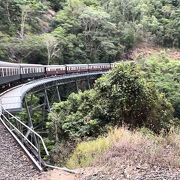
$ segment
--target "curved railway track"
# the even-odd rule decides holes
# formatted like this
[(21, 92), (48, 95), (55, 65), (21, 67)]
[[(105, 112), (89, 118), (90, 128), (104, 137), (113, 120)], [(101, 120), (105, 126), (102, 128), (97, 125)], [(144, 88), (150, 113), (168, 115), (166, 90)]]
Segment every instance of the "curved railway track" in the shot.
[(39, 175), (39, 171), (36, 169), (35, 169), (33, 164), (26, 155), (21, 148), (14, 139), (1, 122), (0, 123), (0, 180), (28, 180), (36, 177)]
[[(42, 171), (45, 169), (41, 165), (42, 160), (40, 155), (40, 161), (37, 157), (35, 161), (29, 159), (29, 154), (32, 155), (31, 153), (27, 153), (27, 147), (22, 149), (20, 145), (26, 145), (30, 145), (27, 137), (25, 136), (30, 132), (34, 135), (39, 137), (32, 129), (28, 129), (27, 125), (25, 125), (18, 119), (6, 110), (2, 105), (3, 95), (10, 93), (18, 88), (22, 87), (22, 89), (14, 93), (16, 100), (19, 94), (19, 101), (20, 105), (22, 100), (21, 95), (25, 95), (25, 92), (37, 85), (41, 84), (41, 79), (38, 80), (33, 82), (36, 84), (31, 87), (27, 88), (25, 84), (17, 86), (8, 90), (0, 95), (0, 152), (0, 180), (26, 180), (31, 179), (35, 176), (39, 175), (40, 171)], [(85, 77), (90, 73), (84, 74), (69, 75), (58, 77), (52, 77), (46, 78), (42, 80), (44, 84), (45, 83), (49, 82), (56, 80), (63, 80), (67, 79), (68, 83), (70, 78)], [(10, 103), (10, 108), (5, 107), (9, 110), (12, 108), (15, 108), (18, 104), (15, 100), (15, 104), (13, 104), (13, 98), (12, 94), (6, 96), (10, 99), (5, 98), (4, 103)], [(47, 168), (54, 168), (59, 169), (73, 173), (75, 172), (68, 169), (49, 165), (45, 163), (46, 164), (42, 164)], [(103, 74), (100, 72), (96, 73), (94, 71), (91, 75)], [(38, 163), (41, 169), (35, 169), (35, 165), (37, 166)], [(17, 139), (22, 140), (21, 144), (19, 145)], [(35, 153), (37, 155), (40, 150), (41, 149), (37, 149)], [(27, 86), (32, 84), (32, 81), (26, 84)], [(38, 146), (34, 149), (41, 146)]]
[[(63, 65), (63, 75), (61, 71), (62, 66), (50, 66), (46, 67), (41, 65), (29, 65), (25, 64), (21, 65), (9, 63), (5, 63), (0, 61), (1, 66), (0, 69), (0, 87), (2, 92), (3, 92), (0, 96), (0, 180), (16, 180), (30, 179), (35, 176), (39, 173), (38, 169), (43, 172), (44, 167), (55, 168), (74, 173), (74, 172), (68, 169), (49, 165), (44, 162), (41, 157), (41, 150), (39, 142), (42, 141), (43, 146), (45, 150), (46, 154), (48, 154), (47, 149), (42, 138), (32, 129), (23, 123), (13, 115), (9, 113), (12, 109), (16, 109), (12, 112), (16, 112), (22, 109), (22, 102), (23, 97), (27, 91), (33, 88), (34, 86), (29, 87), (29, 89), (25, 88), (24, 84), (19, 85), (23, 88), (16, 88), (20, 86), (17, 86), (5, 92), (4, 86), (8, 89), (14, 82), (22, 83), (24, 79), (32, 78), (31, 80), (34, 78), (46, 77), (42, 81), (39, 78), (35, 84), (36, 86), (53, 81), (51, 77), (46, 78), (47, 74), (48, 75), (57, 75), (61, 74), (61, 78), (55, 76), (56, 84), (60, 78), (62, 80), (61, 85), (65, 79), (69, 79), (74, 78), (74, 73), (76, 73), (76, 78), (83, 76), (95, 75), (97, 70), (99, 74), (104, 73), (113, 67), (115, 65), (109, 63), (95, 64), (68, 65)], [(11, 93), (12, 89), (19, 89), (13, 94)], [(34, 170), (35, 165), (39, 168)], [(4, 93), (8, 95), (3, 98)], [(32, 83), (30, 82), (25, 85), (30, 84)], [(29, 140), (32, 139), (32, 142)], [(7, 83), (7, 87), (5, 86)]]

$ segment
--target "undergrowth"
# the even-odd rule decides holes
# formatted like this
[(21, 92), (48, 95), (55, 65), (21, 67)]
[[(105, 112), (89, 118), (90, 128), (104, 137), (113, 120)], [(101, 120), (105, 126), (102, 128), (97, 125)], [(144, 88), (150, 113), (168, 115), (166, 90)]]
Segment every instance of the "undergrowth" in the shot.
[(122, 127), (122, 128), (111, 130), (106, 137), (100, 137), (93, 141), (79, 143), (75, 149), (73, 154), (67, 163), (67, 167), (72, 169), (96, 165), (100, 165), (101, 166), (105, 164), (110, 165), (119, 163), (122, 164), (128, 162), (128, 165), (137, 164), (135, 165), (142, 164), (148, 164), (167, 167), (180, 167), (180, 155), (179, 157), (180, 149), (180, 132), (172, 128), (168, 135), (160, 134), (161, 135), (156, 135), (150, 131), (144, 128), (139, 130), (134, 131), (130, 131), (126, 128)]

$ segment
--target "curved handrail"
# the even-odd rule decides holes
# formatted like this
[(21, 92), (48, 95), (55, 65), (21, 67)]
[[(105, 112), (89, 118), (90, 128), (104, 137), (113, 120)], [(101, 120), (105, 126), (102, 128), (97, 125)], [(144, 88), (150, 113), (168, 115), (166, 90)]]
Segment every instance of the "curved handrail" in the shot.
[[(36, 132), (25, 124), (12, 114), (2, 107), (2, 110), (8, 114), (13, 118), (17, 120), (15, 121), (17, 121), (25, 127), (34, 134), (41, 140), (43, 147), (46, 153), (46, 155), (49, 155), (49, 153), (44, 142), (43, 138)], [(17, 129), (9, 120), (8, 121)], [(21, 136), (24, 136), (21, 132), (19, 132), (23, 135)]]

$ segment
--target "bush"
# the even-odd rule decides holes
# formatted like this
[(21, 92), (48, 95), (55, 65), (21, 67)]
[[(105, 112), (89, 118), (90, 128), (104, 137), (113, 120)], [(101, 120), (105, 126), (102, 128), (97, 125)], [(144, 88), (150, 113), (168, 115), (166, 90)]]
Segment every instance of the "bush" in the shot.
[(145, 126), (158, 134), (163, 129), (168, 130), (174, 122), (173, 113), (173, 109), (171, 105), (164, 96), (165, 95), (159, 93), (155, 88), (154, 83), (146, 81), (143, 77), (143, 75), (139, 68), (133, 63), (128, 63), (119, 65), (106, 75), (103, 76), (96, 81), (94, 89), (89, 91), (81, 92), (77, 94), (73, 93), (68, 97), (67, 101), (62, 102), (54, 105), (52, 111), (49, 115), (49, 119), (52, 120), (51, 128), (57, 141), (68, 140), (80, 141), (84, 139), (95, 137), (107, 131), (110, 126), (121, 126), (125, 124), (131, 128), (135, 128)]
[(131, 166), (137, 166), (142, 167), (146, 166), (147, 168), (151, 166), (172, 167), (179, 167), (180, 165), (179, 151), (180, 145), (180, 136), (179, 129), (172, 128), (169, 134), (165, 135), (156, 135), (151, 131), (145, 128), (133, 131), (129, 131), (127, 128), (121, 127), (123, 128), (116, 128), (110, 131), (106, 137), (100, 137), (92, 141), (84, 142), (78, 144), (69, 160), (67, 162), (67, 167), (73, 169), (82, 167), (93, 166), (97, 167), (98, 165), (101, 167), (116, 169), (120, 170), (119, 167)]
[(180, 62), (178, 61), (174, 61), (167, 58), (162, 53), (157, 57), (152, 57), (149, 59), (148, 59), (141, 61), (142, 69), (144, 72), (145, 70), (145, 76), (149, 81), (153, 81), (155, 84), (156, 90), (157, 88), (160, 92), (165, 94), (165, 96), (170, 103), (172, 104), (174, 109), (175, 109), (174, 114), (174, 116), (180, 119), (180, 113), (179, 109), (180, 105), (180, 83), (179, 85), (180, 79)]

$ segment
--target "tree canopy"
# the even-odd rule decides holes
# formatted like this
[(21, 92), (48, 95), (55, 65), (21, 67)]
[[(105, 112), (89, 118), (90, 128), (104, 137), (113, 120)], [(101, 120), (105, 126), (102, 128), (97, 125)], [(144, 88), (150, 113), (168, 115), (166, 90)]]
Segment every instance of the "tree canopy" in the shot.
[(72, 93), (66, 101), (54, 104), (52, 110), (49, 115), (52, 130), (58, 141), (65, 139), (77, 140), (89, 137), (95, 137), (105, 132), (109, 127), (126, 125), (131, 128), (146, 127), (158, 133), (163, 129), (168, 130), (175, 120), (173, 116), (174, 109), (171, 104), (167, 100), (164, 95), (157, 91), (153, 82), (149, 82), (145, 79), (142, 71), (133, 63), (128, 64), (123, 64), (119, 65), (106, 75), (97, 80), (93, 89), (83, 92), (79, 92), (78, 94)]
[[(67, 1), (49, 0), (0, 0), (0, 56), (1, 60), (16, 62), (23, 62), (48, 64), (48, 62), (52, 64), (77, 63), (81, 63), (112, 62), (123, 59), (128, 59), (129, 50), (135, 46), (139, 41), (150, 40), (160, 45), (170, 47), (180, 48), (180, 4), (179, 0), (119, 0), (71, 0)], [(50, 36), (54, 41), (52, 49), (59, 49), (59, 53), (50, 57), (47, 50), (47, 43)], [(31, 43), (37, 42), (35, 48)], [(47, 36), (47, 40), (43, 39)]]

